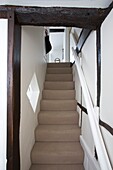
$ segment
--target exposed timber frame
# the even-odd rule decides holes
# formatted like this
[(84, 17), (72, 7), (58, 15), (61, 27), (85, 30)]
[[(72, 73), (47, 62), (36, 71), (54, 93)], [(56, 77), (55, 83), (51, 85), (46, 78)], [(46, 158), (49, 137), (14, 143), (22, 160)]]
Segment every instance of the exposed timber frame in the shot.
[(76, 51), (78, 55), (80, 53), (85, 42), (90, 34), (92, 30), (90, 29), (82, 29), (82, 30), (79, 37), (76, 47)]
[(17, 22), (21, 25), (27, 25), (46, 26), (67, 26), (71, 27), (71, 26), (75, 27), (84, 28), (88, 29), (95, 30), (99, 27), (108, 14), (112, 8), (113, 7), (113, 3), (112, 2), (108, 8), (101, 9), (99, 8), (84, 8), (66, 7), (30, 7), (24, 6), (26, 7), (20, 6), (0, 6), (0, 12), (5, 11), (13, 10), (15, 12), (16, 16), (16, 22)]
[(20, 170), (20, 159), (19, 138), (20, 110), (20, 55), (21, 35), (21, 26), (16, 24), (15, 21), (15, 12), (12, 10), (7, 10), (9, 11), (3, 10), (1, 11), (0, 12), (0, 18), (4, 19), (8, 19), (8, 46), (7, 65), (7, 157), (7, 170)]
[(13, 117), (14, 113), (14, 100), (13, 96), (14, 92), (14, 81), (13, 76), (14, 78), (13, 62), (14, 53), (13, 55), (14, 36), (14, 12), (12, 11), (10, 11), (6, 14), (8, 14), (8, 60), (7, 58), (8, 62), (7, 75), (7, 170), (9, 170), (13, 169), (13, 162), (14, 162), (13, 158), (13, 154), (14, 148), (13, 150), (14, 144), (14, 136), (13, 138), (14, 127), (13, 125), (14, 121)]
[(7, 114), (7, 170), (20, 170), (20, 156), (19, 137), (20, 119), (20, 64), (21, 66), (20, 60), (21, 56), (20, 58), (21, 34), (21, 26), (15, 24), (15, 16), (14, 11), (8, 11), (8, 71), (7, 76), (8, 74), (7, 86), (8, 92), (7, 97), (8, 95)]
[(98, 28), (96, 31), (96, 41), (97, 55), (97, 106), (100, 107), (100, 102), (101, 88), (101, 28)]
[[(110, 126), (110, 125), (103, 121), (99, 118), (99, 125), (103, 127), (112, 135), (113, 135), (113, 127)], [(81, 104), (77, 102), (77, 104), (82, 111), (87, 115), (88, 115), (87, 108), (85, 107)]]
[(21, 59), (20, 55), (21, 37), (21, 25), (25, 25), (46, 26), (62, 26), (77, 27), (91, 30), (95, 30), (99, 27), (113, 7), (113, 1), (109, 7), (104, 9), (92, 8), (78, 8), (56, 7), (34, 7), (12, 6), (0, 6), (0, 18), (7, 18), (8, 20), (8, 71), (7, 76), (8, 74), (7, 87), (8, 90), (7, 95), (8, 102), (7, 105), (7, 170), (20, 170), (20, 164), (19, 141), (19, 137), (20, 115), (20, 71)]

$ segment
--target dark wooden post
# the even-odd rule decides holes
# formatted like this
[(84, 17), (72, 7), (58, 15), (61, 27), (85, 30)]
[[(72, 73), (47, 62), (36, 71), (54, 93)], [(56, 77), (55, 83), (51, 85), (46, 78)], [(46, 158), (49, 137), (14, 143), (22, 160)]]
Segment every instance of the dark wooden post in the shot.
[(21, 77), (20, 73), (21, 59), (21, 26), (19, 25), (15, 25), (14, 30), (14, 66), (13, 64), (14, 68), (13, 77), (14, 79), (13, 78), (14, 82), (13, 80), (14, 88), (14, 111), (13, 118), (14, 122), (13, 123), (14, 129), (13, 133), (14, 137), (13, 154), (14, 158), (14, 162), (13, 164), (14, 170), (20, 170), (20, 137), (19, 139), (20, 133), (20, 112), (21, 108), (20, 103), (20, 93), (21, 95), (20, 86), (21, 86), (20, 83)]
[(96, 36), (97, 50), (97, 106), (100, 107), (100, 102), (101, 88), (101, 28), (98, 28), (96, 31)]
[(13, 78), (13, 59), (14, 55), (13, 51), (14, 45), (14, 12), (10, 11), (8, 13), (8, 60), (7, 65), (8, 63), (7, 74), (7, 170), (13, 170), (13, 144), (14, 140), (13, 131), (14, 130), (13, 123), (14, 106), (14, 100), (13, 95), (14, 91)]
[(8, 11), (8, 60), (7, 85), (7, 91), (8, 89), (7, 95), (8, 99), (7, 97), (8, 104), (7, 102), (7, 170), (20, 170), (20, 162), (19, 143), (19, 133), (20, 115), (20, 54), (21, 36), (21, 30), (19, 25), (15, 25), (14, 11)]

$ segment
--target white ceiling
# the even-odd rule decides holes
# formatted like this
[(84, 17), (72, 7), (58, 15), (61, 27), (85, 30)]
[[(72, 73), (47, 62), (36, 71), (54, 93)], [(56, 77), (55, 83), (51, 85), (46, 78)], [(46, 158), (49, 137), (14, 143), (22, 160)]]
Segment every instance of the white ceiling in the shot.
[(113, 1), (111, 0), (0, 0), (0, 5), (16, 5), (31, 6), (57, 6), (72, 7), (93, 7), (102, 8), (110, 6), (108, 5)]

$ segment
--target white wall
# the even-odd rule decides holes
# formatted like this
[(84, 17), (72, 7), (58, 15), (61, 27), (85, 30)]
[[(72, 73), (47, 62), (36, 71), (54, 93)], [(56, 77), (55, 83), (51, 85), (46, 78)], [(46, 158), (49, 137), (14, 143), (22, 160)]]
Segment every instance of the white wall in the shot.
[(65, 29), (64, 36), (64, 62), (69, 62), (70, 60), (70, 34), (71, 28), (70, 27), (66, 27)]
[[(83, 47), (82, 52), (82, 57), (81, 61), (82, 65), (82, 69), (87, 83), (88, 89), (90, 93), (93, 105), (96, 106), (96, 90), (97, 86), (96, 85), (97, 80), (96, 71), (96, 33), (94, 30), (90, 35), (86, 41), (86, 42)], [(94, 143), (91, 130), (89, 121), (88, 116), (84, 113), (83, 112), (82, 125), (82, 134), (83, 138), (87, 144), (89, 148), (89, 149), (93, 156), (94, 156)], [(82, 96), (82, 101), (84, 107), (85, 105), (85, 103), (84, 96)]]
[(84, 46), (83, 45), (82, 54), (82, 68), (84, 73), (84, 77), (85, 76), (89, 91), (91, 95), (91, 96), (94, 106), (96, 105), (96, 93), (97, 85), (96, 85), (97, 80), (96, 63), (96, 31), (93, 31), (88, 38)]
[(8, 23), (7, 19), (0, 19), (0, 168), (1, 170), (5, 170), (6, 168), (6, 154), (7, 138), (6, 139), (7, 132), (7, 37), (8, 27)]
[[(102, 120), (107, 123), (112, 127), (113, 127), (113, 91), (113, 55), (113, 9), (111, 12), (105, 20), (102, 25), (101, 31), (102, 31), (101, 35), (102, 55), (102, 69), (101, 73), (102, 77), (101, 88), (101, 99), (100, 116), (101, 120)], [(113, 136), (103, 128), (102, 129), (102, 130), (106, 145), (109, 152), (110, 159), (111, 159), (112, 165), (113, 167), (113, 152), (111, 148), (112, 145), (113, 147)]]
[[(30, 153), (34, 143), (34, 130), (37, 125), (37, 113), (39, 112), (40, 108), (40, 104), (41, 92), (43, 88), (43, 84), (45, 77), (46, 64), (44, 60), (44, 50), (45, 46), (44, 41), (44, 31), (43, 27), (23, 26), (22, 29), (22, 36), (21, 55), (21, 113), (20, 132), (20, 146), (21, 166), (21, 170), (28, 170), (30, 166), (31, 162), (30, 161)], [(37, 79), (39, 87), (40, 92), (39, 97), (39, 102), (35, 114), (34, 112), (27, 97), (26, 93), (30, 82), (35, 72)]]
[(63, 46), (64, 32), (58, 32), (54, 33), (50, 33), (50, 40), (52, 47), (52, 49), (49, 53), (49, 62), (54, 62), (55, 58), (60, 58), (60, 61), (62, 61), (62, 50), (64, 47)]
[(82, 30), (81, 28), (73, 27), (71, 28), (70, 39), (70, 60), (73, 64), (74, 60), (74, 55), (73, 57), (72, 46), (75, 50), (76, 48), (76, 44), (77, 46), (78, 39)]

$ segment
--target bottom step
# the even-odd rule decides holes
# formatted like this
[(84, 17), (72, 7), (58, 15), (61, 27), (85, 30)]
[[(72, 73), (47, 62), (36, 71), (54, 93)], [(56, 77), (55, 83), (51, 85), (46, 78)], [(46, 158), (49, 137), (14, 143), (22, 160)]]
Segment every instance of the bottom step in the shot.
[(35, 164), (43, 164), (47, 165), (47, 164), (65, 165), (78, 164), (82, 164), (83, 160), (83, 151), (81, 146), (79, 142), (36, 142), (33, 148), (31, 155), (32, 163)]
[(29, 169), (32, 170), (84, 170), (83, 165), (81, 165), (77, 164), (79, 165), (31, 165), (33, 166)]

